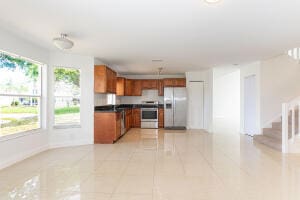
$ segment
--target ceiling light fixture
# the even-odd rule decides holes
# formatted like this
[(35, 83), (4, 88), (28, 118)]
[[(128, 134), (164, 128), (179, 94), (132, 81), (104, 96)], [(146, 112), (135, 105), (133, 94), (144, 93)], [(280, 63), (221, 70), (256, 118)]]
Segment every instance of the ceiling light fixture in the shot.
[(63, 33), (62, 32), (61, 37), (54, 38), (53, 41), (54, 45), (58, 48), (62, 50), (71, 49), (74, 45), (74, 44), (71, 40), (67, 39), (67, 37), (68, 35)]
[(222, 0), (205, 0), (205, 2), (210, 4), (217, 3), (218, 3)]
[(295, 48), (288, 50), (288, 53), (287, 51), (288, 56), (292, 57), (295, 61), (296, 60), (300, 61), (300, 48), (298, 47), (296, 48)]

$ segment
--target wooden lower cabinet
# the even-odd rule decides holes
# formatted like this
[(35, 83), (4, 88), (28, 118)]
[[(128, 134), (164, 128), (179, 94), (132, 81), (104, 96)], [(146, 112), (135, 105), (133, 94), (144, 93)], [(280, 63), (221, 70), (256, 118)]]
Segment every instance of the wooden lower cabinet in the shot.
[(159, 123), (158, 124), (159, 128), (164, 128), (164, 109), (163, 108), (159, 108), (158, 113), (158, 117)]
[(128, 131), (132, 126), (132, 110), (131, 109), (127, 109), (125, 112), (125, 116), (126, 114), (125, 119), (125, 123), (126, 131)]
[(140, 128), (141, 126), (141, 109), (139, 108), (133, 108), (132, 111), (132, 127), (136, 128)]
[(119, 112), (95, 112), (94, 115), (94, 143), (106, 144), (110, 144), (117, 140), (121, 135), (121, 113)]

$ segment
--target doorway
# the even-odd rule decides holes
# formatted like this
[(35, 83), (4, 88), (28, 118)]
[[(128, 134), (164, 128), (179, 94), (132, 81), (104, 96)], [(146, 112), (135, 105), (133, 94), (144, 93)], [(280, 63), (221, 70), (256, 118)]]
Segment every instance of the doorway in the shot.
[(246, 77), (245, 76), (244, 83), (244, 133), (248, 135), (253, 136), (255, 133), (256, 135), (256, 127), (257, 107), (256, 100), (257, 96), (256, 81), (256, 77), (255, 75), (251, 75)]
[(188, 125), (190, 129), (203, 129), (204, 127), (204, 82), (202, 81), (190, 81), (188, 87), (188, 96), (189, 94), (188, 101), (188, 114), (189, 112), (188, 121)]

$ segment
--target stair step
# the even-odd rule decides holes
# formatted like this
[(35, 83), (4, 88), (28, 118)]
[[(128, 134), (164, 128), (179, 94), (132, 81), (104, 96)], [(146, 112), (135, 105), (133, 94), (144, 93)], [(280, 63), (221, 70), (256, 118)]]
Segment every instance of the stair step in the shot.
[(282, 149), (282, 143), (281, 139), (271, 138), (273, 137), (268, 137), (264, 135), (255, 135), (253, 138), (254, 141), (257, 142), (258, 142), (267, 146), (276, 150), (281, 151)]
[(267, 137), (275, 138), (276, 139), (280, 139), (281, 141), (282, 135), (282, 131), (278, 129), (268, 128), (264, 128), (263, 131), (263, 135)]

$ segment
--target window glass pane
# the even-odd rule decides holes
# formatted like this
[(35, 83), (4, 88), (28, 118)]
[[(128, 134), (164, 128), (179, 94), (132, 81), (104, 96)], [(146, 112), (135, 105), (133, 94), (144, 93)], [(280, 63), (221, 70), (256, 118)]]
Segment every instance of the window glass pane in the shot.
[(23, 59), (0, 53), (0, 94), (14, 94), (19, 95), (17, 94), (28, 95), (41, 95), (41, 66), (35, 63), (32, 63)]
[(56, 97), (55, 100), (55, 125), (71, 125), (75, 124), (79, 125), (80, 123), (80, 101), (78, 98), (66, 97)]
[(39, 115), (39, 107), (40, 97), (22, 97), (0, 96), (0, 136), (2, 136), (17, 133), (31, 130), (35, 129), (40, 128)]
[(76, 125), (80, 124), (80, 70), (71, 68), (64, 68), (58, 67), (54, 69), (55, 85), (55, 89), (54, 93), (55, 99), (55, 125)]

